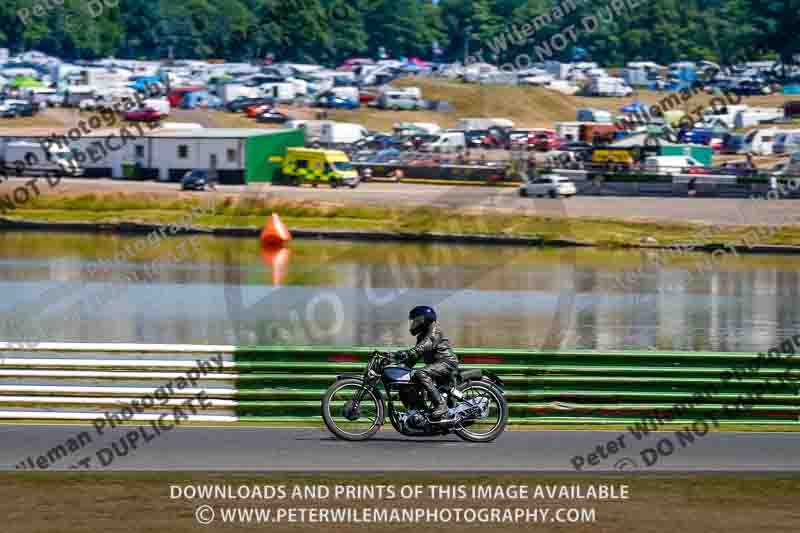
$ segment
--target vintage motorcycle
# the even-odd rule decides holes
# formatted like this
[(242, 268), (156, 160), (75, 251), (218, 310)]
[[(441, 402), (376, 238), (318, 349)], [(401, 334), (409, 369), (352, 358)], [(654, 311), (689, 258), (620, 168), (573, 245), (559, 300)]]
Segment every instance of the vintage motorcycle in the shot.
[[(448, 413), (439, 420), (430, 419), (431, 405), (426, 389), (411, 379), (414, 370), (401, 365), (393, 364), (388, 353), (374, 351), (363, 375), (340, 375), (322, 398), (322, 416), (327, 427), (336, 437), (350, 441), (364, 441), (375, 435), (384, 423), (386, 413), (395, 430), (406, 436), (430, 436), (454, 433), (464, 440), (474, 442), (488, 442), (494, 440), (504, 431), (508, 421), (508, 406), (503, 394), (503, 384), (500, 378), (489, 372), (478, 369), (462, 369), (447, 383), (437, 383), (439, 391), (448, 406)], [(380, 390), (379, 385), (383, 385), (384, 395)]]

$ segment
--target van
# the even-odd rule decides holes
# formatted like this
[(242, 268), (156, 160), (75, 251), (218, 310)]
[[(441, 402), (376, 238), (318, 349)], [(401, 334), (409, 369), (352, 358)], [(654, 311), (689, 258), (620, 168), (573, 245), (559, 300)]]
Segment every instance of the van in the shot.
[(320, 142), (327, 144), (352, 144), (368, 136), (369, 132), (361, 124), (330, 122), (326, 122), (321, 125), (320, 132)]
[(776, 136), (773, 146), (774, 153), (779, 154), (791, 153), (800, 150), (800, 130), (790, 130), (788, 131), (783, 131)]
[(451, 152), (466, 148), (466, 136), (464, 132), (451, 132), (443, 132), (438, 135), (436, 139), (425, 145), (424, 148), (426, 151), (437, 152)]
[(644, 160), (643, 167), (644, 172), (649, 174), (668, 175), (684, 174), (693, 167), (700, 168), (704, 166), (693, 158), (686, 156), (654, 156), (648, 157)]
[(55, 142), (45, 141), (41, 143), (26, 141), (15, 141), (0, 146), (0, 169), (16, 168), (23, 161), (26, 175), (44, 175), (59, 173), (69, 176), (82, 176), (84, 171), (77, 161), (75, 155), (68, 147)]
[(355, 189), (359, 183), (359, 175), (352, 165), (347, 155), (343, 151), (299, 148), (288, 148), (279, 174), (298, 187), (304, 183), (310, 183), (314, 187), (321, 183), (328, 183), (333, 189), (343, 184)]
[(404, 91), (384, 91), (378, 99), (378, 106), (383, 109), (402, 110), (416, 110), (424, 107), (424, 103), (416, 94)]

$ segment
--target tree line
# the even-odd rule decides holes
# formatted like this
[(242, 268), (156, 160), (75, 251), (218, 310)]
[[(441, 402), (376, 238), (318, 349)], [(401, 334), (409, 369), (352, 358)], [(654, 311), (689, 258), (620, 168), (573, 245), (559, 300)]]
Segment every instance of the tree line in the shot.
[[(500, 64), (510, 61), (573, 24), (580, 28), (581, 21), (612, 1), (562, 0), (5, 0), (0, 3), (0, 46), (15, 52), (33, 49), (68, 59), (91, 59), (110, 56), (131, 59), (188, 59), (259, 60), (272, 56), (279, 60), (335, 64), (349, 57), (414, 57), (443, 61), (464, 60), (465, 49), (484, 51), (483, 60)], [(800, 0), (622, 0), (637, 7), (599, 26), (595, 31), (578, 36), (573, 46), (557, 52), (555, 59), (570, 60), (579, 49), (582, 57), (607, 65), (622, 65), (629, 61), (654, 61), (664, 64), (683, 58), (730, 64), (744, 60), (781, 58), (787, 64), (800, 50)], [(519, 34), (519, 28), (565, 4), (573, 6), (561, 17), (540, 18), (535, 31), (525, 39), (503, 39), (502, 35)]]

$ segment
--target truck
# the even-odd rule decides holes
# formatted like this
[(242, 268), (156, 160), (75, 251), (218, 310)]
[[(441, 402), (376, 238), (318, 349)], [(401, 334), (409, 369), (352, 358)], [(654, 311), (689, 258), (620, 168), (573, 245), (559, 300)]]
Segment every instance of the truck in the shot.
[(79, 176), (83, 175), (83, 169), (78, 163), (69, 147), (56, 143), (47, 142), (13, 141), (0, 144), (0, 176), (5, 177), (11, 175), (38, 176), (56, 175)]
[(487, 130), (493, 127), (508, 128), (514, 128), (515, 126), (514, 122), (508, 119), (498, 118), (464, 118), (458, 120), (456, 128), (460, 130), (470, 131), (475, 130)]

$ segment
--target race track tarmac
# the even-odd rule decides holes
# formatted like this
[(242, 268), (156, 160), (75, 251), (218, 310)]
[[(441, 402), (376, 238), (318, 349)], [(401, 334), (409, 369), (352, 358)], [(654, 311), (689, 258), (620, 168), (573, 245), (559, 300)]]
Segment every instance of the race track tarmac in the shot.
[[(134, 425), (99, 436), (91, 426), (51, 425), (0, 425), (0, 468), (12, 471), (24, 463), (28, 470), (63, 470), (73, 465), (94, 470), (241, 471), (452, 471), (575, 472), (572, 462), (575, 456), (582, 455), (585, 465), (580, 472), (638, 471), (642, 473), (659, 471), (770, 472), (800, 471), (800, 433), (710, 432), (704, 435), (692, 434), (694, 441), (677, 437), (674, 431), (653, 433), (639, 441), (629, 431), (508, 431), (492, 444), (472, 444), (463, 442), (454, 436), (410, 439), (389, 430), (382, 431), (371, 441), (356, 443), (335, 440), (328, 432), (319, 429), (238, 427), (181, 427), (153, 436), (149, 442), (139, 438), (134, 449), (124, 442), (125, 432), (138, 430)], [(80, 448), (70, 452), (67, 443), (85, 430), (92, 442), (83, 441)], [(673, 452), (653, 460), (653, 452), (641, 452), (648, 448), (656, 449), (659, 441), (661, 450)], [(619, 442), (621, 436), (625, 447), (610, 455), (608, 441)], [(607, 457), (586, 457), (601, 444)], [(36, 467), (38, 461), (46, 467)]]

